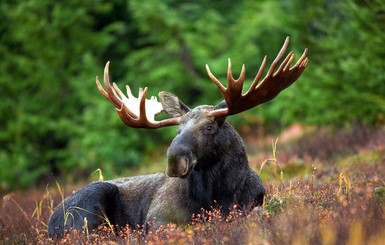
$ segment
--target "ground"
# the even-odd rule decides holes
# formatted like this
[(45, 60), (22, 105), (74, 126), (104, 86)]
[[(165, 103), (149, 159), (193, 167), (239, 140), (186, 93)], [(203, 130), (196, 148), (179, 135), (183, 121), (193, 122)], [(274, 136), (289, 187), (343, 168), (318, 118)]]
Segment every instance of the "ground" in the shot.
[[(385, 129), (356, 126), (349, 129), (311, 128), (295, 125), (281, 133), (279, 139), (275, 136), (260, 136), (260, 130), (243, 129), (241, 132), (248, 147), (250, 164), (261, 176), (268, 192), (263, 206), (246, 215), (234, 209), (228, 217), (223, 217), (215, 210), (206, 211), (194, 216), (190, 224), (182, 226), (169, 225), (160, 229), (153, 233), (146, 234), (140, 230), (132, 231), (122, 226), (113, 231), (107, 226), (103, 226), (95, 233), (85, 231), (80, 233), (71, 232), (64, 238), (55, 242), (59, 244), (96, 244), (109, 242), (122, 244), (137, 243), (217, 244), (221, 243), (230, 244), (385, 244)], [(59, 184), (43, 190), (32, 190), (9, 193), (2, 196), (0, 215), (0, 244), (29, 243), (53, 243), (47, 236), (47, 223), (49, 215), (62, 198), (62, 188)], [(72, 190), (77, 188), (65, 186), (64, 190)]]

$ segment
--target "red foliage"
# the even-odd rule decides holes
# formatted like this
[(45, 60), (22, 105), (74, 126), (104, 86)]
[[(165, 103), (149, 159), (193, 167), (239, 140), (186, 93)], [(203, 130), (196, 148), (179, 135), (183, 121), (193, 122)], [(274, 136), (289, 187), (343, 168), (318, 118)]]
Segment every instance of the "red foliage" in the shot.
[[(121, 244), (143, 243), (154, 244), (172, 243), (185, 244), (216, 244), (220, 243), (235, 244), (257, 243), (272, 244), (348, 244), (352, 242), (371, 244), (379, 244), (385, 240), (385, 155), (381, 146), (381, 138), (385, 135), (383, 131), (375, 135), (368, 131), (360, 135), (356, 129), (355, 136), (345, 134), (325, 137), (321, 136), (303, 141), (308, 143), (301, 146), (308, 156), (313, 156), (311, 150), (306, 153), (307, 149), (316, 149), (311, 145), (321, 141), (318, 146), (337, 144), (344, 144), (356, 154), (364, 152), (366, 156), (371, 153), (374, 157), (361, 157), (340, 165), (334, 157), (327, 158), (326, 164), (317, 167), (324, 169), (334, 168), (328, 175), (320, 175), (315, 168), (310, 175), (300, 175), (288, 180), (265, 180), (267, 196), (264, 206), (248, 214), (240, 213), (235, 206), (228, 217), (222, 217), (218, 210), (203, 211), (193, 217), (191, 223), (183, 226), (170, 225), (145, 233), (142, 229), (132, 230), (127, 227), (117, 227), (113, 230), (104, 225), (93, 233), (71, 231), (62, 239), (54, 241), (47, 236), (47, 222), (53, 208), (62, 198), (53, 190), (48, 191), (32, 191), (15, 193), (3, 197), (0, 215), (0, 243), (19, 243), (96, 244), (114, 242)], [(367, 144), (355, 143), (354, 139), (361, 138)], [(328, 152), (328, 149), (317, 149), (317, 152)], [(291, 154), (298, 157), (296, 148)]]

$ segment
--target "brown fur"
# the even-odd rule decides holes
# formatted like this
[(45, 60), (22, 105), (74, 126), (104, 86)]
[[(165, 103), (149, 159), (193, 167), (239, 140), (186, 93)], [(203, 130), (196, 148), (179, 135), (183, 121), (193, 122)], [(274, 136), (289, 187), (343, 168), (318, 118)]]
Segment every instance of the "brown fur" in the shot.
[[(174, 139), (167, 152), (168, 164), (165, 174), (161, 173), (141, 176), (122, 178), (104, 182), (95, 182), (85, 186), (66, 199), (56, 209), (50, 219), (48, 228), (50, 236), (61, 236), (67, 228), (72, 227), (78, 230), (83, 228), (84, 218), (87, 218), (89, 229), (94, 229), (105, 221), (101, 216), (105, 216), (114, 225), (128, 225), (135, 228), (139, 225), (145, 227), (151, 221), (155, 222), (155, 227), (172, 223), (180, 224), (187, 223), (193, 214), (199, 213), (203, 209), (210, 210), (213, 206), (221, 209), (222, 213), (226, 216), (233, 204), (237, 204), (241, 209), (247, 211), (258, 205), (262, 204), (265, 190), (259, 176), (249, 167), (243, 141), (231, 125), (226, 122), (225, 117), (215, 118), (209, 116), (209, 111), (226, 106), (224, 102), (215, 107), (211, 106), (200, 106), (191, 110), (175, 96), (164, 92), (161, 101), (166, 112), (171, 117), (181, 116), (181, 122), (178, 129), (178, 134)], [(66, 213), (70, 213), (67, 220), (65, 219)]]

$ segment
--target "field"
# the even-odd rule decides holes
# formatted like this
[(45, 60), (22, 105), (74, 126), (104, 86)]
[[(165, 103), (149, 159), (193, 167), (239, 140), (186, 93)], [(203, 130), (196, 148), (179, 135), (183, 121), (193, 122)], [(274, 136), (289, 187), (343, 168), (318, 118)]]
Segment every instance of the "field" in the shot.
[(383, 128), (372, 129), (362, 126), (357, 126), (350, 129), (340, 130), (304, 128), (296, 125), (282, 133), (277, 141), (277, 136), (258, 138), (258, 133), (251, 130), (243, 130), (242, 134), (248, 146), (250, 165), (262, 176), (267, 192), (266, 200), (262, 208), (258, 208), (245, 216), (234, 208), (229, 217), (223, 217), (215, 210), (206, 211), (194, 216), (190, 224), (182, 226), (171, 225), (163, 227), (152, 233), (146, 234), (139, 229), (133, 231), (121, 226), (113, 231), (107, 226), (101, 227), (96, 233), (86, 232), (71, 232), (63, 239), (54, 241), (47, 237), (47, 221), (53, 209), (60, 201), (63, 195), (67, 195), (79, 186), (62, 186), (54, 183), (45, 189), (15, 192), (2, 195), (0, 217), (0, 244), (43, 244), (55, 242), (59, 244), (124, 244), (128, 243), (151, 244), (166, 243), (187, 244), (385, 244), (385, 132)]

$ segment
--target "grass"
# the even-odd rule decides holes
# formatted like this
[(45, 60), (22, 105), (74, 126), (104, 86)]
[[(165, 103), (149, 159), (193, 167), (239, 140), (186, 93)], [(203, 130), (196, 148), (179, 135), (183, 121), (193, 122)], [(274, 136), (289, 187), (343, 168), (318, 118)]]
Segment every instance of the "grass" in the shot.
[[(44, 244), (48, 243), (67, 244), (161, 244), (165, 243), (180, 244), (329, 244), (385, 244), (385, 133), (383, 129), (371, 130), (364, 127), (343, 132), (321, 132), (281, 145), (276, 140), (266, 143), (268, 150), (250, 156), (251, 164), (262, 176), (267, 192), (266, 200), (263, 206), (246, 215), (234, 208), (228, 217), (222, 217), (218, 210), (203, 211), (192, 218), (192, 222), (183, 226), (168, 225), (148, 234), (144, 233), (141, 229), (131, 230), (127, 227), (118, 227), (113, 230), (108, 226), (102, 226), (95, 232), (88, 232), (86, 224), (83, 232), (72, 231), (63, 239), (55, 241), (47, 237), (47, 225), (48, 219), (54, 208), (68, 193), (58, 184), (43, 190), (32, 190), (8, 194), (3, 197), (0, 215), (0, 244)], [(337, 144), (335, 151), (331, 151), (333, 144)], [(102, 172), (98, 169), (99, 179), (102, 178)], [(65, 187), (68, 191), (74, 187)]]

